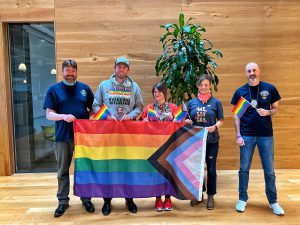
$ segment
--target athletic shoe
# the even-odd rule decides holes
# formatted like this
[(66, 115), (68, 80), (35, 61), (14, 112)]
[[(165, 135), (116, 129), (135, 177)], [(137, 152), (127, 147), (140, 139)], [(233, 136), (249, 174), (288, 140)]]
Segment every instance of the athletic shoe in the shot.
[(236, 205), (236, 211), (240, 212), (244, 212), (245, 210), (245, 209), (247, 202), (240, 200), (239, 200)]
[(269, 206), (273, 211), (273, 213), (280, 216), (284, 215), (284, 211), (281, 206), (277, 203), (273, 203), (275, 204), (269, 204)]
[(173, 208), (171, 198), (165, 198), (165, 203), (164, 201), (163, 207), (165, 211), (171, 211)]
[(155, 210), (158, 211), (163, 211), (164, 210), (163, 205), (162, 199), (161, 198), (157, 198), (155, 204)]

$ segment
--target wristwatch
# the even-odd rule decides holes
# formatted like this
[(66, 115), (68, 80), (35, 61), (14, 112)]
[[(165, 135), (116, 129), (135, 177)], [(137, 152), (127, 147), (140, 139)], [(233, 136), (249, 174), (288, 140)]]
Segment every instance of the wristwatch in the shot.
[(272, 111), (270, 110), (268, 110), (268, 115), (272, 116), (270, 115), (272, 115)]

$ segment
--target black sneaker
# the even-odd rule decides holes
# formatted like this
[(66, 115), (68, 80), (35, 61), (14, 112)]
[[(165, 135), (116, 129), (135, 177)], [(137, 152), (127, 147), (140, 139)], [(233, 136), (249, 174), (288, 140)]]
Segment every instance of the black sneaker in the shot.
[(129, 211), (132, 213), (137, 213), (137, 207), (135, 203), (134, 204), (133, 200), (128, 200), (130, 201), (126, 201), (128, 210)]
[(104, 216), (108, 216), (111, 212), (111, 202), (104, 202), (102, 209), (102, 213)]
[(68, 202), (67, 204), (59, 204), (56, 210), (55, 209), (54, 217), (59, 217), (63, 215), (68, 207), (69, 207), (69, 206)]

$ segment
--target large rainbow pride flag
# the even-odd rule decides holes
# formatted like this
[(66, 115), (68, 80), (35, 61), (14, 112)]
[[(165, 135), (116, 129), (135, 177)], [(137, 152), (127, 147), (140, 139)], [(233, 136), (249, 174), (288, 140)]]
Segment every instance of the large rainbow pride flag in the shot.
[(153, 123), (137, 121), (109, 121), (79, 120), (74, 121), (75, 151), (74, 194), (83, 197), (131, 197), (135, 198), (154, 197), (169, 194), (179, 199), (201, 199), (204, 174), (204, 169), (207, 129), (170, 122), (159, 122)]

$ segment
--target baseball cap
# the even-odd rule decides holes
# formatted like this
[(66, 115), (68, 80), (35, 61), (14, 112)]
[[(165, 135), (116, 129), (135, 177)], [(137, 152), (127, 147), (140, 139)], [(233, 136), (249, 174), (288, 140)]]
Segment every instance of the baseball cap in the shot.
[(127, 65), (129, 68), (130, 64), (129, 61), (126, 57), (122, 56), (118, 58), (117, 58), (115, 62), (115, 66), (116, 65), (120, 63), (123, 63)]

